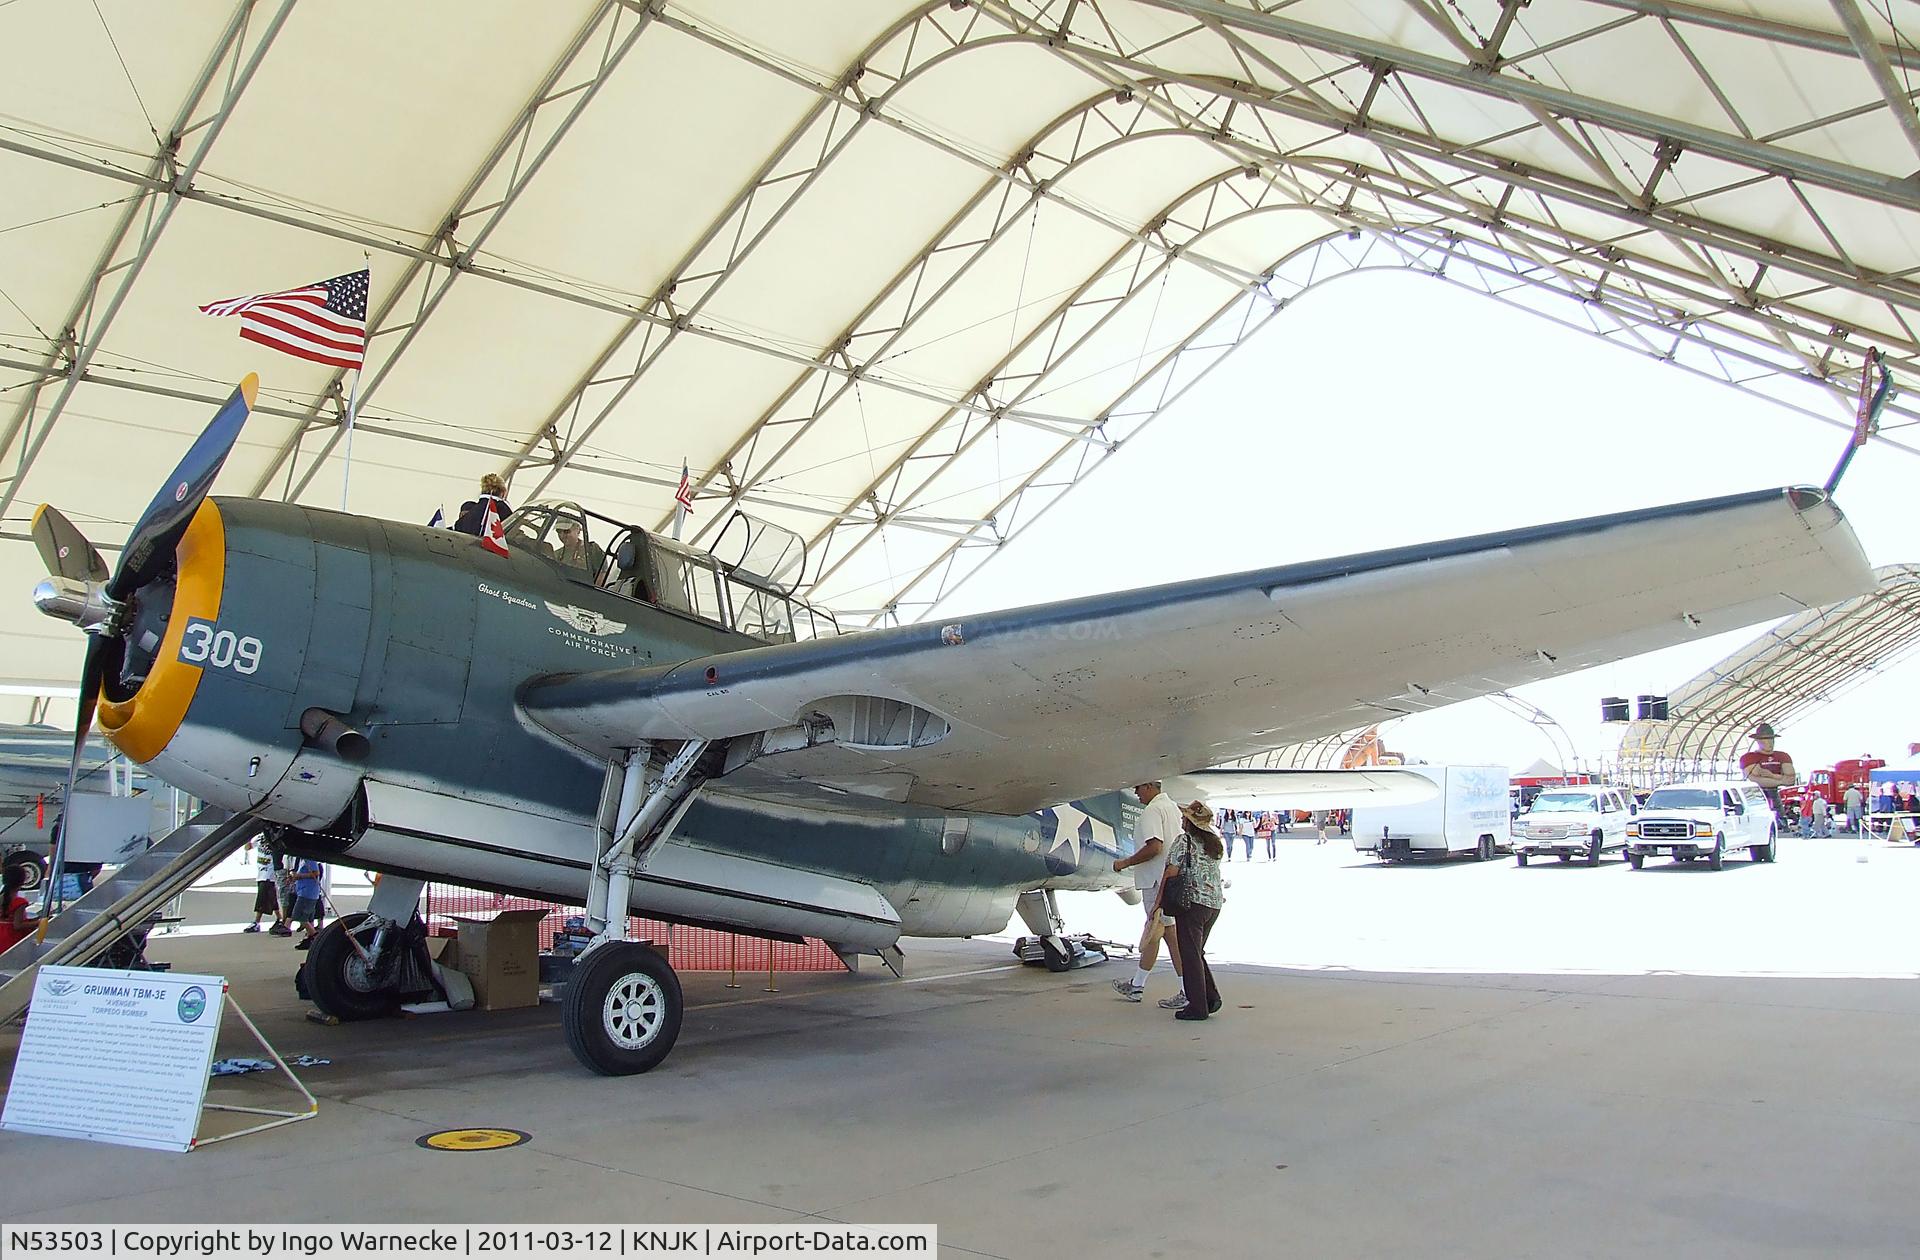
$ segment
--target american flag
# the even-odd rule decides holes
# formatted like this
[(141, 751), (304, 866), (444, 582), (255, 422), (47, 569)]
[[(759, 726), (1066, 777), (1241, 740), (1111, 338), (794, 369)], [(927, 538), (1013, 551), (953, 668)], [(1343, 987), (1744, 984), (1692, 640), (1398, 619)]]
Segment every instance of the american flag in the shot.
[(214, 316), (241, 316), (241, 336), (293, 356), (346, 369), (360, 370), (364, 361), (370, 271), (366, 269), (291, 290), (216, 301), (199, 307), (202, 312)]
[(687, 463), (683, 460), (682, 473), (675, 496), (675, 500), (680, 509), (691, 515), (693, 509), (693, 491), (691, 485), (689, 469)]

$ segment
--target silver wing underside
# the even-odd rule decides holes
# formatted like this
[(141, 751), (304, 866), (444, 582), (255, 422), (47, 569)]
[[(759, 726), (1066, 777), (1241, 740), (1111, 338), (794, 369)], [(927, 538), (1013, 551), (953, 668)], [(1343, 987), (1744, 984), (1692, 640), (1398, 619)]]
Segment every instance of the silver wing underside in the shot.
[(533, 679), (522, 691), (522, 707), (534, 721), (598, 756), (653, 740), (722, 739), (762, 732), (827, 731), (826, 741), (760, 757), (753, 774), (939, 809), (1018, 814), (1086, 794), (1219, 764), (1278, 745), (1347, 730), (1822, 605), (1869, 589), (1872, 573), (1840, 509), (1817, 490), (1783, 489), (1277, 568), (819, 641), (771, 646), (665, 666)]

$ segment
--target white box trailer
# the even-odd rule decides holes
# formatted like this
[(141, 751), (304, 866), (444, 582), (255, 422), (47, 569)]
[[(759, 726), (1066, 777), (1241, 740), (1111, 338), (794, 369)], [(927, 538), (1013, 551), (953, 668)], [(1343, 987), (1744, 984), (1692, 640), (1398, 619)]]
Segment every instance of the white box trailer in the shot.
[(1440, 790), (1436, 796), (1411, 804), (1357, 805), (1352, 812), (1352, 841), (1357, 851), (1375, 854), (1382, 862), (1445, 858), (1457, 854), (1473, 854), (1488, 861), (1510, 840), (1509, 773), (1505, 766), (1439, 766), (1417, 765), (1402, 768), (1432, 780)]

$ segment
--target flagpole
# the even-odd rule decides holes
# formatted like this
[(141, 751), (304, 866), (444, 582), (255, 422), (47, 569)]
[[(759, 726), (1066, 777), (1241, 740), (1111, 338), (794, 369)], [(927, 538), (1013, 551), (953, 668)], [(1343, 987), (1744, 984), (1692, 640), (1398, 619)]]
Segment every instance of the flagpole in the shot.
[[(358, 390), (364, 370), (365, 351), (363, 347), (361, 354), (361, 367), (354, 368), (354, 380), (350, 391), (347, 411), (343, 469), (343, 478), (340, 509), (343, 514), (348, 511), (348, 498), (351, 470), (352, 446), (357, 410)], [(370, 276), (371, 260), (370, 251), (363, 251), (363, 261), (368, 272), (370, 297)]]
[(355, 368), (353, 376), (353, 384), (350, 390), (346, 418), (343, 475), (340, 509), (345, 514), (348, 510), (348, 498), (351, 470), (352, 447), (357, 409), (358, 389), (362, 372)]

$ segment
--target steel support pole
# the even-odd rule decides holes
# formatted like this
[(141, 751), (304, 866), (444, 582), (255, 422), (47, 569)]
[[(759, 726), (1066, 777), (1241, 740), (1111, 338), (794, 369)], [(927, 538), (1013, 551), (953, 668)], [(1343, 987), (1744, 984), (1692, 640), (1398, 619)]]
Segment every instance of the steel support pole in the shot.
[(1855, 0), (1831, 0), (1832, 5), (1860, 59), (1865, 65), (1885, 100), (1888, 108), (1916, 154), (1920, 158), (1920, 116), (1916, 115), (1912, 96), (1896, 75), (1886, 52), (1878, 42)]

